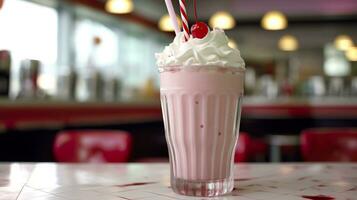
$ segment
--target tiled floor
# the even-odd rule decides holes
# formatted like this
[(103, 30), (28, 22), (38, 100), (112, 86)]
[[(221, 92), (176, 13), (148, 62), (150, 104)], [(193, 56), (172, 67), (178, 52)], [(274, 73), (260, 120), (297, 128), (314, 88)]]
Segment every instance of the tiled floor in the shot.
[[(1, 164), (0, 169), (0, 200), (117, 200), (124, 200), (133, 199), (148, 200), (197, 199), (201, 200), (206, 198), (196, 198), (177, 195), (169, 188), (169, 164), (145, 164), (111, 165), (70, 165), (48, 164)], [(209, 199), (226, 200), (234, 199), (243, 200), (260, 200), (264, 199), (285, 200), (305, 199), (320, 200), (336, 199), (347, 200), (357, 199), (357, 164), (290, 164), (286, 165), (274, 164), (259, 164), (257, 165), (237, 165), (235, 172), (236, 176), (235, 189), (231, 194), (222, 197)]]

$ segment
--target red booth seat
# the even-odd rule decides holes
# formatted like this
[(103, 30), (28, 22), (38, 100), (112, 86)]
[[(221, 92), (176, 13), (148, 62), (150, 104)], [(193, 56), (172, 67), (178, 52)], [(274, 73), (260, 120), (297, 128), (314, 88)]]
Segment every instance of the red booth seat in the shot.
[(245, 162), (256, 159), (260, 157), (264, 157), (266, 153), (267, 149), (267, 145), (263, 140), (259, 139), (255, 139), (249, 136), (250, 135), (244, 132), (241, 132), (239, 136), (235, 154), (235, 162)]
[(322, 128), (320, 129), (312, 129), (304, 130), (301, 135), (301, 148), (303, 159), (306, 161), (312, 161), (319, 162), (324, 161), (328, 162), (345, 161), (357, 161), (357, 128)]
[(53, 150), (56, 161), (61, 162), (92, 162), (96, 163), (117, 162), (127, 162), (132, 148), (132, 137), (128, 132), (122, 131), (93, 130), (92, 130), (72, 130), (68, 131), (62, 131), (56, 136), (54, 145)]

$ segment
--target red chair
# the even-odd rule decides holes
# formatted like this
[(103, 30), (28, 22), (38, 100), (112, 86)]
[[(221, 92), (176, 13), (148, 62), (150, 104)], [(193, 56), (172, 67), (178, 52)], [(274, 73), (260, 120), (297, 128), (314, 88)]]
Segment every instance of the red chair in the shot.
[(266, 162), (266, 157), (268, 150), (268, 146), (265, 140), (259, 138), (254, 138), (250, 140), (252, 141), (251, 142), (249, 146), (249, 156), (251, 160), (262, 162)]
[(323, 129), (310, 129), (303, 131), (300, 137), (301, 142), (301, 146), (302, 156), (305, 161), (325, 161), (329, 162), (340, 161), (357, 161), (357, 129), (353, 128), (327, 128)]
[(235, 162), (244, 162), (248, 161), (249, 156), (249, 152), (248, 147), (251, 139), (249, 135), (247, 133), (241, 132), (239, 135), (238, 142), (236, 147), (235, 156)]
[(259, 139), (255, 139), (250, 137), (248, 133), (241, 132), (239, 136), (239, 137), (235, 153), (235, 162), (246, 162), (250, 160), (263, 160), (267, 151), (267, 146), (265, 142)]
[(132, 137), (128, 132), (120, 131), (87, 130), (73, 130), (69, 131), (63, 131), (58, 134), (55, 139), (53, 150), (56, 161), (61, 162), (88, 162), (92, 163), (123, 162), (127, 162), (132, 148)]

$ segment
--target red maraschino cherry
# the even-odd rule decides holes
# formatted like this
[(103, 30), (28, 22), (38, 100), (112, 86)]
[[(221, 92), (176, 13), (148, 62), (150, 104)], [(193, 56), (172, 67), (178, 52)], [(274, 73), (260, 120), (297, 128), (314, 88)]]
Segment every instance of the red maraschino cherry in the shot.
[(208, 26), (203, 22), (196, 22), (191, 28), (191, 33), (193, 37), (193, 38), (197, 38), (201, 39), (205, 37), (208, 34), (209, 30)]
[(191, 27), (191, 33), (193, 37), (193, 38), (197, 38), (201, 39), (205, 37), (208, 33), (209, 32), (209, 28), (204, 22), (200, 22), (198, 21), (197, 10), (197, 0), (194, 0), (194, 12), (196, 23), (192, 26)]

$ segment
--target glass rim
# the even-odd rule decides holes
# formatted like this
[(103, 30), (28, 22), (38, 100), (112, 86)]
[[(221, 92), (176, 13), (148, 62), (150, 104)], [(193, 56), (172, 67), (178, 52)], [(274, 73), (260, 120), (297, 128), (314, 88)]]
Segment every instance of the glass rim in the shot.
[(224, 72), (244, 73), (246, 70), (246, 68), (244, 67), (236, 67), (217, 65), (173, 65), (169, 66), (159, 67), (158, 69), (160, 73), (166, 72), (179, 71), (183, 70), (188, 71), (194, 71), (207, 70), (207, 71), (211, 70), (215, 70), (217, 69)]

